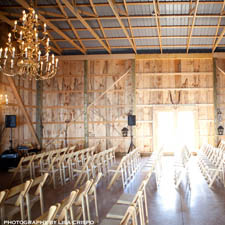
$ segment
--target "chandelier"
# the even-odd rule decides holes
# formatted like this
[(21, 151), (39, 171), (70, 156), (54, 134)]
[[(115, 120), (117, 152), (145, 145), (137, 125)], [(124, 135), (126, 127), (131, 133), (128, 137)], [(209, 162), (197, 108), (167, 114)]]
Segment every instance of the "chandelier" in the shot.
[[(19, 76), (25, 79), (27, 78), (31, 80), (33, 78), (37, 80), (43, 80), (52, 78), (57, 73), (58, 59), (52, 53), (50, 56), (50, 50), (48, 33), (46, 31), (46, 25), (44, 22), (44, 28), (40, 29), (40, 25), (38, 21), (38, 16), (32, 8), (29, 8), (29, 13), (27, 14), (23, 10), (23, 16), (18, 20), (20, 21), (15, 21), (14, 26), (12, 33), (8, 33), (8, 40), (4, 49), (0, 48), (0, 69), (1, 73), (7, 76)], [(43, 32), (41, 33), (41, 29)]]

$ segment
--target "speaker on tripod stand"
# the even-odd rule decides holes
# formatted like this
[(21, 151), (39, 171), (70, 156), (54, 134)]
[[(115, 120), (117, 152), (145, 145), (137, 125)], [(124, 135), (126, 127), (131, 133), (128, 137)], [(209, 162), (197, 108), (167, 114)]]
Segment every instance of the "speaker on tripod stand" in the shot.
[(9, 143), (10, 141), (10, 146), (9, 150), (12, 151), (13, 149), (12, 133), (12, 128), (16, 128), (16, 115), (5, 115), (5, 128), (10, 128), (11, 130), (10, 135), (10, 139)]
[(130, 134), (131, 140), (130, 145), (128, 150), (128, 154), (130, 152), (135, 148), (136, 148), (136, 147), (133, 142), (133, 126), (136, 126), (136, 115), (132, 115), (130, 113), (128, 116), (128, 126), (130, 126), (131, 136)]

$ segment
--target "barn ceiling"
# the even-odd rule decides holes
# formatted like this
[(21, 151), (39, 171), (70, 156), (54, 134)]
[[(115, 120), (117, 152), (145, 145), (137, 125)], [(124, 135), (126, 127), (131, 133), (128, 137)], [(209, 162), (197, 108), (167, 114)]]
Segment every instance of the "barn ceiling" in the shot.
[(0, 19), (12, 26), (15, 19), (21, 17), (23, 9), (32, 6), (39, 15), (40, 20), (47, 23), (47, 27), (52, 43), (53, 50), (58, 54), (64, 55), (85, 54), (138, 53), (163, 53), (224, 52), (225, 50), (225, 1), (221, 0), (214, 1), (196, 0), (136, 0), (38, 0), (34, 1), (18, 0), (0, 0)]

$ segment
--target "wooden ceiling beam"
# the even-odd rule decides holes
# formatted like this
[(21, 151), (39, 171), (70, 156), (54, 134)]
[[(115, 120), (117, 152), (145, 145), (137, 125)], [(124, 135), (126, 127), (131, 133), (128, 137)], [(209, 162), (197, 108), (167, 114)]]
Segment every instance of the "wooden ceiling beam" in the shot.
[[(41, 21), (45, 23), (57, 33), (61, 36), (77, 49), (81, 51), (84, 55), (86, 53), (80, 46), (75, 43), (65, 34), (58, 28), (47, 19), (43, 16), (40, 14), (39, 13), (39, 17)], [(27, 9), (30, 7), (28, 3), (24, 0), (16, 0), (18, 4), (19, 3), (22, 6)]]
[[(98, 18), (97, 17), (97, 21), (99, 26), (100, 31), (101, 31), (104, 38), (107, 39), (106, 33), (105, 32), (103, 27), (102, 24), (101, 20)], [(89, 0), (89, 1), (91, 5), (91, 7), (95, 15), (98, 17), (98, 14), (96, 9), (95, 4), (93, 1), (94, 0)], [(108, 41), (109, 40), (106, 40), (106, 43), (107, 45), (111, 52), (111, 47)], [(94, 28), (93, 30), (95, 30)]]
[(79, 20), (87, 29), (96, 39), (107, 51), (109, 53), (111, 53), (111, 51), (107, 46), (100, 38), (90, 26), (85, 20), (79, 13), (78, 11), (74, 9), (74, 8), (70, 3), (68, 0), (62, 0), (67, 7)]
[[(193, 18), (193, 15), (185, 14), (176, 14), (164, 15), (160, 14), (162, 15), (158, 16), (159, 19), (164, 18), (164, 19), (171, 18)], [(127, 18), (134, 19), (153, 19), (155, 18), (151, 15), (131, 15), (129, 16), (120, 16), (121, 19), (129, 19)], [(225, 15), (213, 14), (200, 14), (196, 15), (196, 18), (225, 18)], [(109, 20), (116, 19), (116, 17), (114, 16), (99, 16), (98, 18), (102, 20)], [(49, 18), (50, 21), (66, 21), (66, 19), (62, 18)], [(96, 20), (96, 18), (92, 17), (85, 17), (84, 19), (87, 21)], [(70, 20), (75, 21), (79, 20), (78, 18), (70, 17), (69, 18)]]
[(160, 20), (158, 16), (160, 14), (159, 10), (159, 6), (156, 5), (158, 5), (158, 1), (157, 0), (153, 0), (154, 7), (155, 13), (155, 17), (157, 28), (158, 37), (159, 41), (160, 52), (163, 53), (162, 44), (161, 35), (161, 31)]
[(188, 38), (187, 43), (187, 47), (186, 51), (188, 54), (189, 51), (190, 43), (194, 27), (197, 13), (198, 6), (199, 4), (199, 0), (196, 0), (195, 8), (194, 9), (192, 23)]
[(123, 30), (123, 31), (131, 45), (135, 53), (136, 53), (136, 49), (135, 46), (132, 41), (122, 21), (120, 16), (119, 15), (119, 14), (116, 8), (114, 3), (116, 3), (112, 0), (108, 0), (108, 2), (113, 12), (116, 17), (116, 18)]
[(67, 18), (67, 22), (69, 25), (76, 38), (77, 38), (84, 52), (86, 53), (86, 48), (80, 38), (78, 33), (72, 24), (72, 23), (68, 18), (68, 16), (66, 12), (62, 6), (61, 2), (59, 1), (61, 0), (56, 0), (56, 2), (58, 6), (65, 18)]
[[(222, 18), (221, 17), (218, 19), (218, 23), (215, 35), (212, 46), (212, 51), (213, 53), (218, 45), (218, 42), (217, 44), (216, 40), (219, 30)], [(225, 0), (223, 2), (223, 4), (221, 10), (221, 11), (220, 15), (224, 15)]]
[[(187, 25), (167, 26), (162, 26), (161, 24), (161, 29), (178, 29), (183, 28), (185, 29), (189, 27)], [(158, 29), (157, 28), (156, 26), (132, 26), (132, 30), (154, 29)], [(198, 29), (207, 28), (217, 28), (217, 25), (196, 25), (195, 28), (200, 28)], [(121, 30), (121, 27), (104, 27), (104, 30)], [(84, 28), (78, 28), (75, 30), (80, 31), (85, 31), (88, 29)], [(68, 28), (63, 28), (65, 29), (61, 29), (61, 31), (72, 31), (72, 30)], [(101, 31), (100, 27), (97, 27), (95, 28), (92, 29), (96, 31)], [(220, 27), (224, 28), (225, 26), (225, 25), (221, 25)], [(127, 29), (129, 29), (129, 26), (125, 27)], [(48, 31), (52, 31), (52, 29), (48, 29)]]
[[(186, 39), (190, 37), (184, 36), (178, 35), (180, 36), (161, 36), (162, 39)], [(154, 39), (158, 39), (158, 36), (137, 36), (139, 37), (134, 37), (132, 38), (136, 40), (138, 39), (143, 40)], [(109, 37), (105, 38), (99, 38), (102, 40), (127, 40), (127, 38), (125, 37)], [(192, 38), (196, 38), (200, 39), (207, 38), (205, 39), (209, 38), (213, 38), (215, 36), (213, 35), (197, 35), (199, 36), (195, 35), (197, 36), (192, 36)], [(93, 41), (97, 39), (94, 38), (81, 38), (82, 41)], [(55, 39), (55, 41), (57, 41), (62, 42), (66, 40), (62, 39)], [(77, 39), (72, 39), (73, 41), (77, 41)]]
[[(134, 35), (131, 23), (130, 19), (128, 18), (128, 24), (131, 35), (132, 40), (133, 44), (135, 47), (136, 50), (136, 43), (133, 37), (134, 37)], [(125, 11), (127, 15), (128, 16), (129, 16), (129, 13), (126, 0), (123, 0)], [(125, 28), (126, 30), (126, 27)]]

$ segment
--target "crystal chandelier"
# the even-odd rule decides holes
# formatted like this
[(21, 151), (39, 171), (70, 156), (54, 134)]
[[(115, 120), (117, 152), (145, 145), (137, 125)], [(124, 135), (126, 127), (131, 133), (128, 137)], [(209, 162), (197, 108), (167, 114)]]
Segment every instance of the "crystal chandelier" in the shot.
[(57, 73), (58, 60), (53, 53), (50, 57), (50, 50), (48, 33), (46, 31), (46, 24), (44, 24), (44, 28), (42, 34), (39, 29), (40, 25), (38, 21), (38, 16), (32, 8), (29, 8), (29, 13), (27, 14), (23, 10), (23, 16), (19, 20), (14, 22), (14, 28), (11, 33), (8, 34), (8, 40), (6, 44), (7, 47), (4, 49), (0, 48), (0, 69), (1, 73), (7, 76), (19, 76), (25, 79), (30, 79), (43, 80), (52, 78)]

